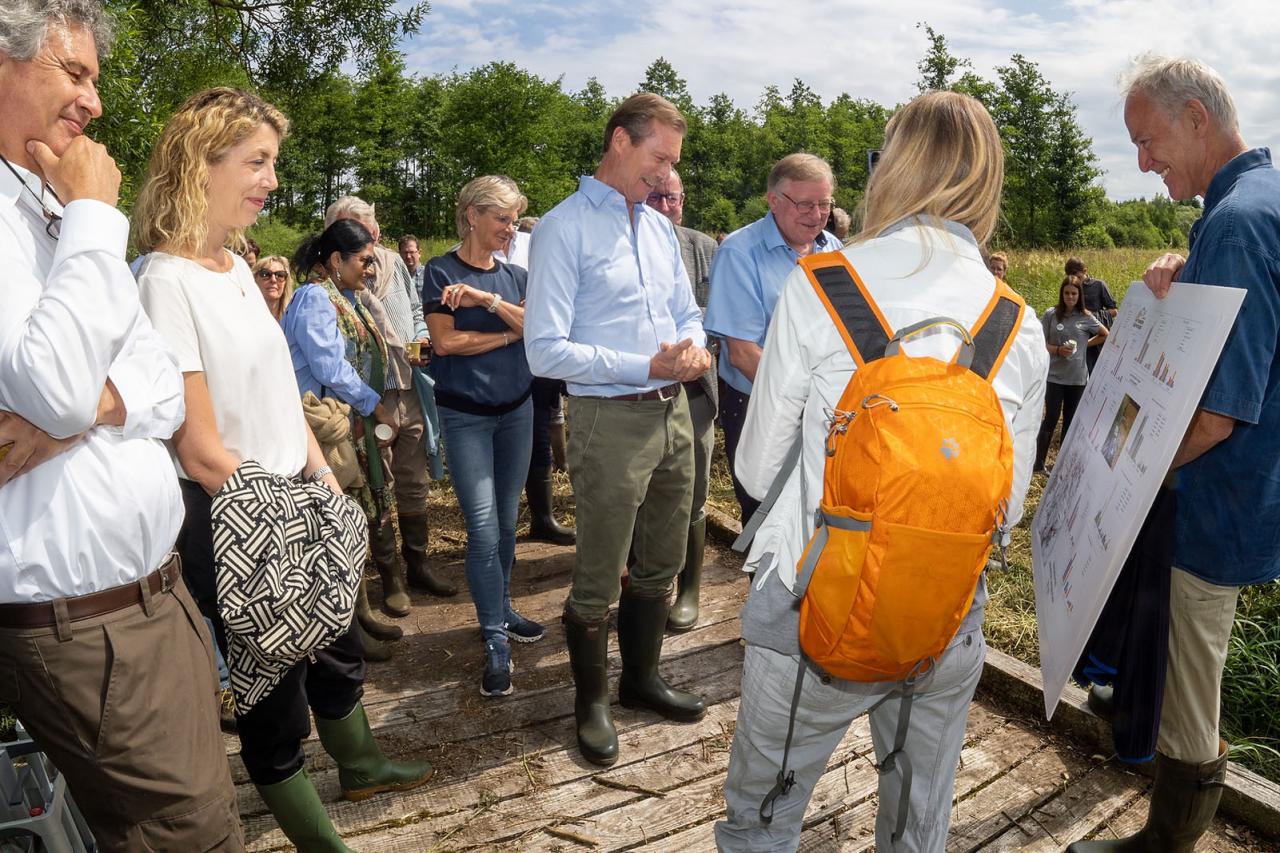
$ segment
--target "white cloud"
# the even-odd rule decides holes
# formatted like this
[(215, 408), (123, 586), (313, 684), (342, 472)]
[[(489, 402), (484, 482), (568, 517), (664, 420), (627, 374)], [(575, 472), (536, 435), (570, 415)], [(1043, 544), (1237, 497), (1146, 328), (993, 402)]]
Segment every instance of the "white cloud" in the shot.
[(926, 21), (948, 38), (953, 54), (971, 59), (977, 72), (988, 78), (1016, 52), (1036, 62), (1056, 89), (1072, 92), (1085, 132), (1093, 138), (1108, 193), (1117, 199), (1163, 192), (1159, 179), (1140, 173), (1120, 115), (1116, 79), (1132, 55), (1147, 50), (1198, 56), (1222, 72), (1237, 101), (1245, 140), (1254, 145), (1268, 145), (1280, 132), (1280, 71), (1274, 62), (1272, 46), (1280, 36), (1280, 20), (1259, 3), (1248, 0), (1077, 0), (1056, 4), (1017, 0), (826, 0), (792, 0), (740, 0), (724, 5), (655, 0), (644, 4), (622, 2), (527, 3), (522, 6), (488, 0), (435, 0), (420, 35), (405, 46), (410, 70), (427, 73), (470, 68), (495, 60), (510, 61), (548, 79), (563, 77), (566, 88), (579, 90), (592, 75), (614, 96), (631, 92), (655, 57), (664, 56), (688, 82), (694, 100), (704, 104), (715, 92), (726, 91), (740, 107), (751, 110), (768, 84), (786, 91), (798, 77), (829, 101), (841, 92), (891, 105), (912, 97), (926, 41), (916, 22)]

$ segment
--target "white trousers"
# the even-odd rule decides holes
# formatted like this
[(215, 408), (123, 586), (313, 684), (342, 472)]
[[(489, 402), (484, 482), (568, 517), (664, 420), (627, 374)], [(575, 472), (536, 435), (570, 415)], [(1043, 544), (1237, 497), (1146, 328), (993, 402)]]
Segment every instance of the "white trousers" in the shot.
[[(745, 656), (740, 705), (725, 788), (727, 816), (715, 826), (717, 848), (726, 853), (797, 850), (806, 807), (829, 759), (853, 720), (868, 711), (877, 765), (893, 750), (902, 697), (894, 684), (867, 684), (820, 678), (811, 668), (805, 675), (786, 767), (795, 771), (793, 788), (773, 802), (773, 822), (766, 824), (760, 818), (760, 804), (774, 784), (781, 765), (798, 663), (797, 658), (749, 644)], [(896, 845), (891, 843), (901, 789), (901, 768), (879, 775), (879, 806), (876, 822), (876, 849), (880, 851), (943, 851), (949, 826), (955, 776), (964, 739), (968, 708), (981, 674), (986, 647), (980, 630), (957, 635), (941, 658), (932, 678), (922, 683), (915, 692), (905, 750), (914, 768), (906, 832)]]

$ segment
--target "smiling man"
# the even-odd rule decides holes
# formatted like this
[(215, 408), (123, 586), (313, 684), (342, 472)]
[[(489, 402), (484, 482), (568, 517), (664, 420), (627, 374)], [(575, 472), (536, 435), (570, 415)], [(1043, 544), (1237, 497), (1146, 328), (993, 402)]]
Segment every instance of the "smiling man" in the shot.
[(672, 583), (684, 560), (694, 480), (693, 431), (683, 382), (694, 380), (710, 367), (701, 320), (671, 223), (644, 201), (663, 184), (680, 155), (686, 124), (678, 109), (660, 96), (644, 93), (625, 99), (606, 123), (603, 157), (594, 177), (581, 177), (578, 190), (541, 219), (533, 237), (524, 330), (529, 365), (535, 376), (566, 380), (570, 397), (568, 463), (577, 503), (577, 547), (571, 588), (563, 619), (577, 691), (575, 710), (578, 744), (585, 759), (604, 766), (617, 761), (618, 742), (610, 711), (607, 674), (607, 615), (620, 592), (620, 573), (630, 549), (636, 559), (618, 611), (618, 640), (623, 663), (618, 692), (623, 706), (648, 708), (670, 719), (693, 722), (706, 712), (701, 698), (668, 686), (658, 671)]
[[(1111, 851), (1167, 851), (1189, 853), (1210, 823), (1221, 797), (1228, 750), (1219, 733), (1221, 681), (1240, 588), (1280, 577), (1280, 341), (1280, 179), (1267, 148), (1248, 148), (1239, 133), (1234, 103), (1220, 75), (1197, 60), (1146, 55), (1138, 59), (1124, 81), (1124, 119), (1142, 171), (1159, 174), (1173, 200), (1203, 196), (1204, 213), (1191, 229), (1189, 257), (1165, 254), (1143, 276), (1156, 296), (1165, 296), (1173, 280), (1244, 288), (1248, 293), (1173, 464), (1176, 481), (1176, 514), (1172, 530), (1156, 531), (1158, 538), (1173, 542), (1173, 564), (1169, 581), (1168, 661), (1161, 704), (1156, 706), (1158, 725), (1156, 775), (1146, 825), (1136, 836), (1115, 841), (1076, 842), (1072, 853)], [(1146, 526), (1159, 523), (1154, 511)]]
[(0, 268), (5, 269), (0, 327), (0, 446), (9, 446), (0, 470), (0, 702), (10, 706), (65, 777), (102, 851), (244, 849), (218, 718), (209, 697), (217, 691), (208, 637), (172, 551), (184, 514), (175, 471), (164, 444), (184, 420), (182, 381), (175, 359), (142, 313), (136, 285), (124, 259), (128, 222), (115, 207), (121, 175), (105, 149), (82, 134), (103, 109), (96, 90), (98, 55), (110, 39), (110, 27), (97, 0), (0, 0)]
[[(785, 280), (800, 258), (813, 253), (841, 249), (842, 243), (824, 228), (833, 205), (835, 181), (830, 165), (817, 156), (798, 152), (782, 158), (769, 173), (766, 198), (770, 213), (729, 235), (718, 250), (711, 270), (710, 293), (706, 317), (707, 333), (723, 339), (719, 361), (719, 413), (731, 472), (768, 326)], [(734, 472), (733, 483), (744, 525), (760, 504), (745, 491)]]

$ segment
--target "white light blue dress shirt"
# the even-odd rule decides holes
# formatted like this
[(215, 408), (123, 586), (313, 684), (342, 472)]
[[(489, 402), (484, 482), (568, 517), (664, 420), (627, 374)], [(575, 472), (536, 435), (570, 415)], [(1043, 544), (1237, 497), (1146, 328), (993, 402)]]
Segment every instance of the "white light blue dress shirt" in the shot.
[(688, 337), (698, 347), (706, 346), (702, 323), (671, 222), (643, 202), (631, 206), (634, 228), (623, 195), (595, 178), (583, 176), (577, 191), (543, 217), (533, 233), (524, 332), (529, 367), (535, 376), (566, 380), (570, 395), (613, 396), (653, 390), (669, 383), (649, 378), (650, 359), (663, 343), (674, 344)]

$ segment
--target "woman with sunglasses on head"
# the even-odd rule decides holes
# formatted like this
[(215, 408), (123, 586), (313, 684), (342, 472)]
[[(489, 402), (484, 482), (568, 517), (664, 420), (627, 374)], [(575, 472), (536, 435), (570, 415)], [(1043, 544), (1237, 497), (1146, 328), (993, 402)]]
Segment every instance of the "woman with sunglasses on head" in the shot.
[(283, 317), (293, 293), (293, 285), (289, 261), (281, 256), (266, 256), (251, 265), (254, 278), (261, 292), (271, 315), (279, 322)]
[[(134, 236), (141, 251), (149, 253), (138, 276), (142, 307), (175, 353), (184, 377), (186, 421), (172, 439), (187, 516), (177, 543), (185, 579), (225, 652), (225, 630), (218, 610), (212, 500), (248, 459), (278, 478), (307, 478), (341, 492), (303, 415), (287, 345), (246, 264), (227, 248), (237, 246), (277, 185), (274, 164), (289, 122), (277, 109), (254, 95), (232, 88), (215, 88), (194, 95), (172, 116), (157, 141), (134, 212)], [(431, 775), (430, 764), (390, 762), (377, 748), (361, 703), (365, 663), (354, 625), (332, 643), (295, 664), (247, 710), (236, 712), (242, 757), (250, 777), (286, 835), (301, 851), (346, 851), (306, 773), (302, 742), (310, 733), (310, 711), (314, 711), (321, 742), (338, 765), (343, 796), (354, 799), (424, 783)]]

